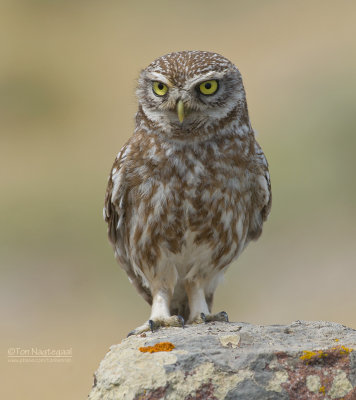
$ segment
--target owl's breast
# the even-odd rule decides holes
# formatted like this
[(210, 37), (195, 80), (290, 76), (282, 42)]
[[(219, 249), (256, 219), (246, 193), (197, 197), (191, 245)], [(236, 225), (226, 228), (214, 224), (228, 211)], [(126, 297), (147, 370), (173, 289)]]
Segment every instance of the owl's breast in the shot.
[(221, 161), (205, 163), (198, 159), (192, 160), (188, 156), (185, 160), (172, 158), (167, 162), (150, 166), (150, 170), (145, 170), (144, 179), (135, 179), (136, 185), (131, 187), (130, 237), (129, 247), (134, 250), (138, 263), (143, 261), (150, 266), (157, 262), (157, 257), (164, 257), (192, 272), (201, 273), (199, 269), (208, 266), (221, 269), (230, 263), (240, 253), (244, 246), (248, 229), (251, 197), (246, 186), (245, 171), (227, 164), (222, 166)]

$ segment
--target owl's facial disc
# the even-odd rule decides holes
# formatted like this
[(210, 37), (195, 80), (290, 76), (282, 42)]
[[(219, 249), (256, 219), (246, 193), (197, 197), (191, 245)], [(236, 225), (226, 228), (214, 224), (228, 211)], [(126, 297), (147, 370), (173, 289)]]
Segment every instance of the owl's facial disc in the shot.
[(137, 92), (140, 104), (146, 117), (155, 124), (153, 128), (170, 135), (181, 135), (185, 137), (191, 134), (202, 134), (209, 133), (214, 126), (225, 118), (237, 107), (242, 110), (244, 109), (245, 96), (240, 74), (235, 66), (216, 71), (211, 69), (204, 73), (189, 75), (181, 66), (175, 70), (163, 73), (161, 64), (156, 70), (151, 69), (142, 71), (139, 81)]

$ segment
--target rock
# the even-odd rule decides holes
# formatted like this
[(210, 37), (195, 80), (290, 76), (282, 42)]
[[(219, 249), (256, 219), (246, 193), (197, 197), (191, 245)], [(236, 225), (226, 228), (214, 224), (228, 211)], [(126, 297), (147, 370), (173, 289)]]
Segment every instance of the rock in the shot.
[(211, 323), (180, 328), (164, 328), (152, 333), (139, 336), (132, 336), (111, 347), (109, 352), (102, 361), (95, 375), (94, 384), (88, 400), (156, 400), (161, 399), (174, 400), (178, 399), (191, 400), (195, 399), (208, 400), (224, 399), (229, 400), (271, 400), (288, 399), (293, 400), (322, 399), (356, 400), (356, 331), (336, 323), (296, 321), (290, 325), (257, 326), (245, 323)]

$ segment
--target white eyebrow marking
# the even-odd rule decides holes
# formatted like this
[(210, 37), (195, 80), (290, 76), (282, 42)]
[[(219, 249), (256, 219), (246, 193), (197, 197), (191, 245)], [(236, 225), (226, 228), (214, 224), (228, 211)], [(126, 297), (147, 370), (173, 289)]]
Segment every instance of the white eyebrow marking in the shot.
[(165, 76), (157, 72), (148, 72), (147, 75), (151, 80), (159, 81), (166, 84), (168, 87), (172, 87), (173, 85), (173, 83), (168, 80)]

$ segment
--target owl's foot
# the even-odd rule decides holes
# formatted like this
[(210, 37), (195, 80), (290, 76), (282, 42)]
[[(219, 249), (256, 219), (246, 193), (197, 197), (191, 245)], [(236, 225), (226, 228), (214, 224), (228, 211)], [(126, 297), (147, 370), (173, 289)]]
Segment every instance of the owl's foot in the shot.
[(172, 316), (167, 318), (151, 319), (149, 320), (144, 324), (130, 332), (127, 336), (128, 337), (134, 335), (138, 335), (149, 331), (153, 332), (162, 327), (180, 327), (184, 328), (185, 321), (184, 321), (183, 317), (179, 316)]
[(216, 314), (208, 314), (200, 313), (200, 315), (192, 320), (191, 323), (194, 324), (198, 324), (211, 322), (215, 321), (220, 322), (229, 322), (228, 315), (225, 311), (223, 311)]
[(216, 314), (211, 314), (205, 315), (205, 322), (211, 322), (215, 321), (220, 322), (229, 322), (228, 314), (224, 311), (223, 311)]
[(191, 320), (187, 321), (191, 324), (201, 324), (206, 323), (206, 314), (202, 313), (200, 313), (200, 315)]

